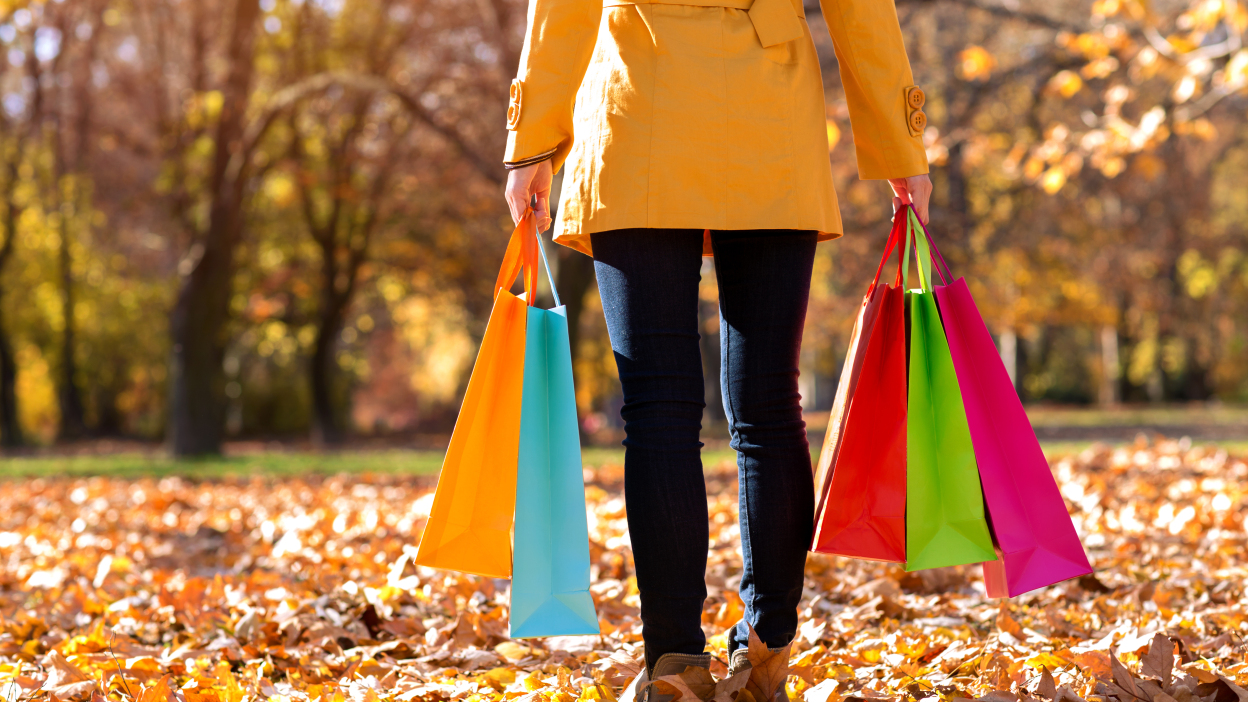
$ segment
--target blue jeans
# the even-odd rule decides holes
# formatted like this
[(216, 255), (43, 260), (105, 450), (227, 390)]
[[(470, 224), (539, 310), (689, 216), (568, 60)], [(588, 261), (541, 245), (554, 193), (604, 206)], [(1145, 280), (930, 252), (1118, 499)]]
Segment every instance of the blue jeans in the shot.
[[(652, 666), (663, 653), (703, 653), (706, 641), (701, 627), (709, 526), (699, 436), (705, 403), (698, 320), (702, 230), (634, 229), (592, 234), (599, 291), (622, 387), (625, 431), (625, 495), (639, 591), (647, 665)], [(749, 622), (769, 647), (782, 647), (795, 637), (806, 553), (812, 536), (814, 503), (811, 461), (798, 390), (798, 361), (816, 243), (816, 232), (785, 230), (748, 230), (711, 232), (720, 303), (721, 389), (733, 447), (738, 453), (740, 523), (743, 560), (740, 588), (746, 615), (731, 631), (729, 652), (746, 645)]]

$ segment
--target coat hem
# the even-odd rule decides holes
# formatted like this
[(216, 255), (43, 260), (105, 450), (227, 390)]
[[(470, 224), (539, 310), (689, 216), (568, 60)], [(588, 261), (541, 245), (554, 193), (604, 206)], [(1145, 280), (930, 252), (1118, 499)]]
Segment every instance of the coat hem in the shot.
[[(593, 257), (591, 240), (592, 234), (632, 227), (606, 227), (587, 230), (576, 233), (569, 233), (561, 232), (553, 237), (554, 242), (572, 249), (588, 256)], [(816, 227), (713, 227), (720, 231), (732, 231), (749, 229), (772, 228), (778, 229), (813, 230), (818, 231), (817, 241), (822, 242), (834, 240), (843, 237), (843, 232), (834, 230), (824, 231)], [(712, 255), (704, 251), (704, 256)], [(699, 227), (686, 227), (691, 230)]]

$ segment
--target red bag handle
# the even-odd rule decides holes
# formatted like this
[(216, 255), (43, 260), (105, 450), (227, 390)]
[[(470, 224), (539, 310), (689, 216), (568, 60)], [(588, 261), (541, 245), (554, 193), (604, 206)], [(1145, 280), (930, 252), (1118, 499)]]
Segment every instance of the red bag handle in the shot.
[[(894, 215), (892, 228), (886, 244), (885, 250), (872, 283), (868, 291), (869, 295), (878, 284), (885, 264), (900, 241), (905, 226), (904, 208), (898, 210)], [(902, 260), (899, 265), (895, 286), (901, 283), (901, 266), (906, 262)], [(904, 260), (904, 254), (900, 255)]]
[(535, 303), (538, 269), (538, 244), (534, 211), (529, 207), (512, 233), (495, 286), (494, 298), (497, 298), (499, 290), (509, 290), (517, 275), (522, 274), (527, 304), (532, 307)]

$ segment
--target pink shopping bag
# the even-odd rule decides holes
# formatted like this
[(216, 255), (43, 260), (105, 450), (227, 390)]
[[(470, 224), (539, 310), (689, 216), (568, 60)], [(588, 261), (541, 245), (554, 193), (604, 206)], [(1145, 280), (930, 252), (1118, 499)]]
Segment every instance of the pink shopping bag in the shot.
[[(985, 583), (989, 597), (1013, 596), (1093, 572), (1049, 466), (1010, 378), (963, 278), (948, 285), (934, 288), (962, 396), (999, 560), (983, 563)], [(954, 280), (929, 235), (928, 240), (949, 280)]]

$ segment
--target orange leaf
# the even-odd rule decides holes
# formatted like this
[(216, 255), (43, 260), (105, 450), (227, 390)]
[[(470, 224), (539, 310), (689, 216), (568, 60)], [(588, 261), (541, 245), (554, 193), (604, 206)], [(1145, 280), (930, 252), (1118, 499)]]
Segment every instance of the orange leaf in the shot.
[(770, 702), (784, 685), (788, 675), (788, 664), (791, 642), (776, 652), (771, 650), (761, 640), (751, 626), (748, 642), (747, 658), (751, 664), (750, 676), (746, 687), (758, 702)]

